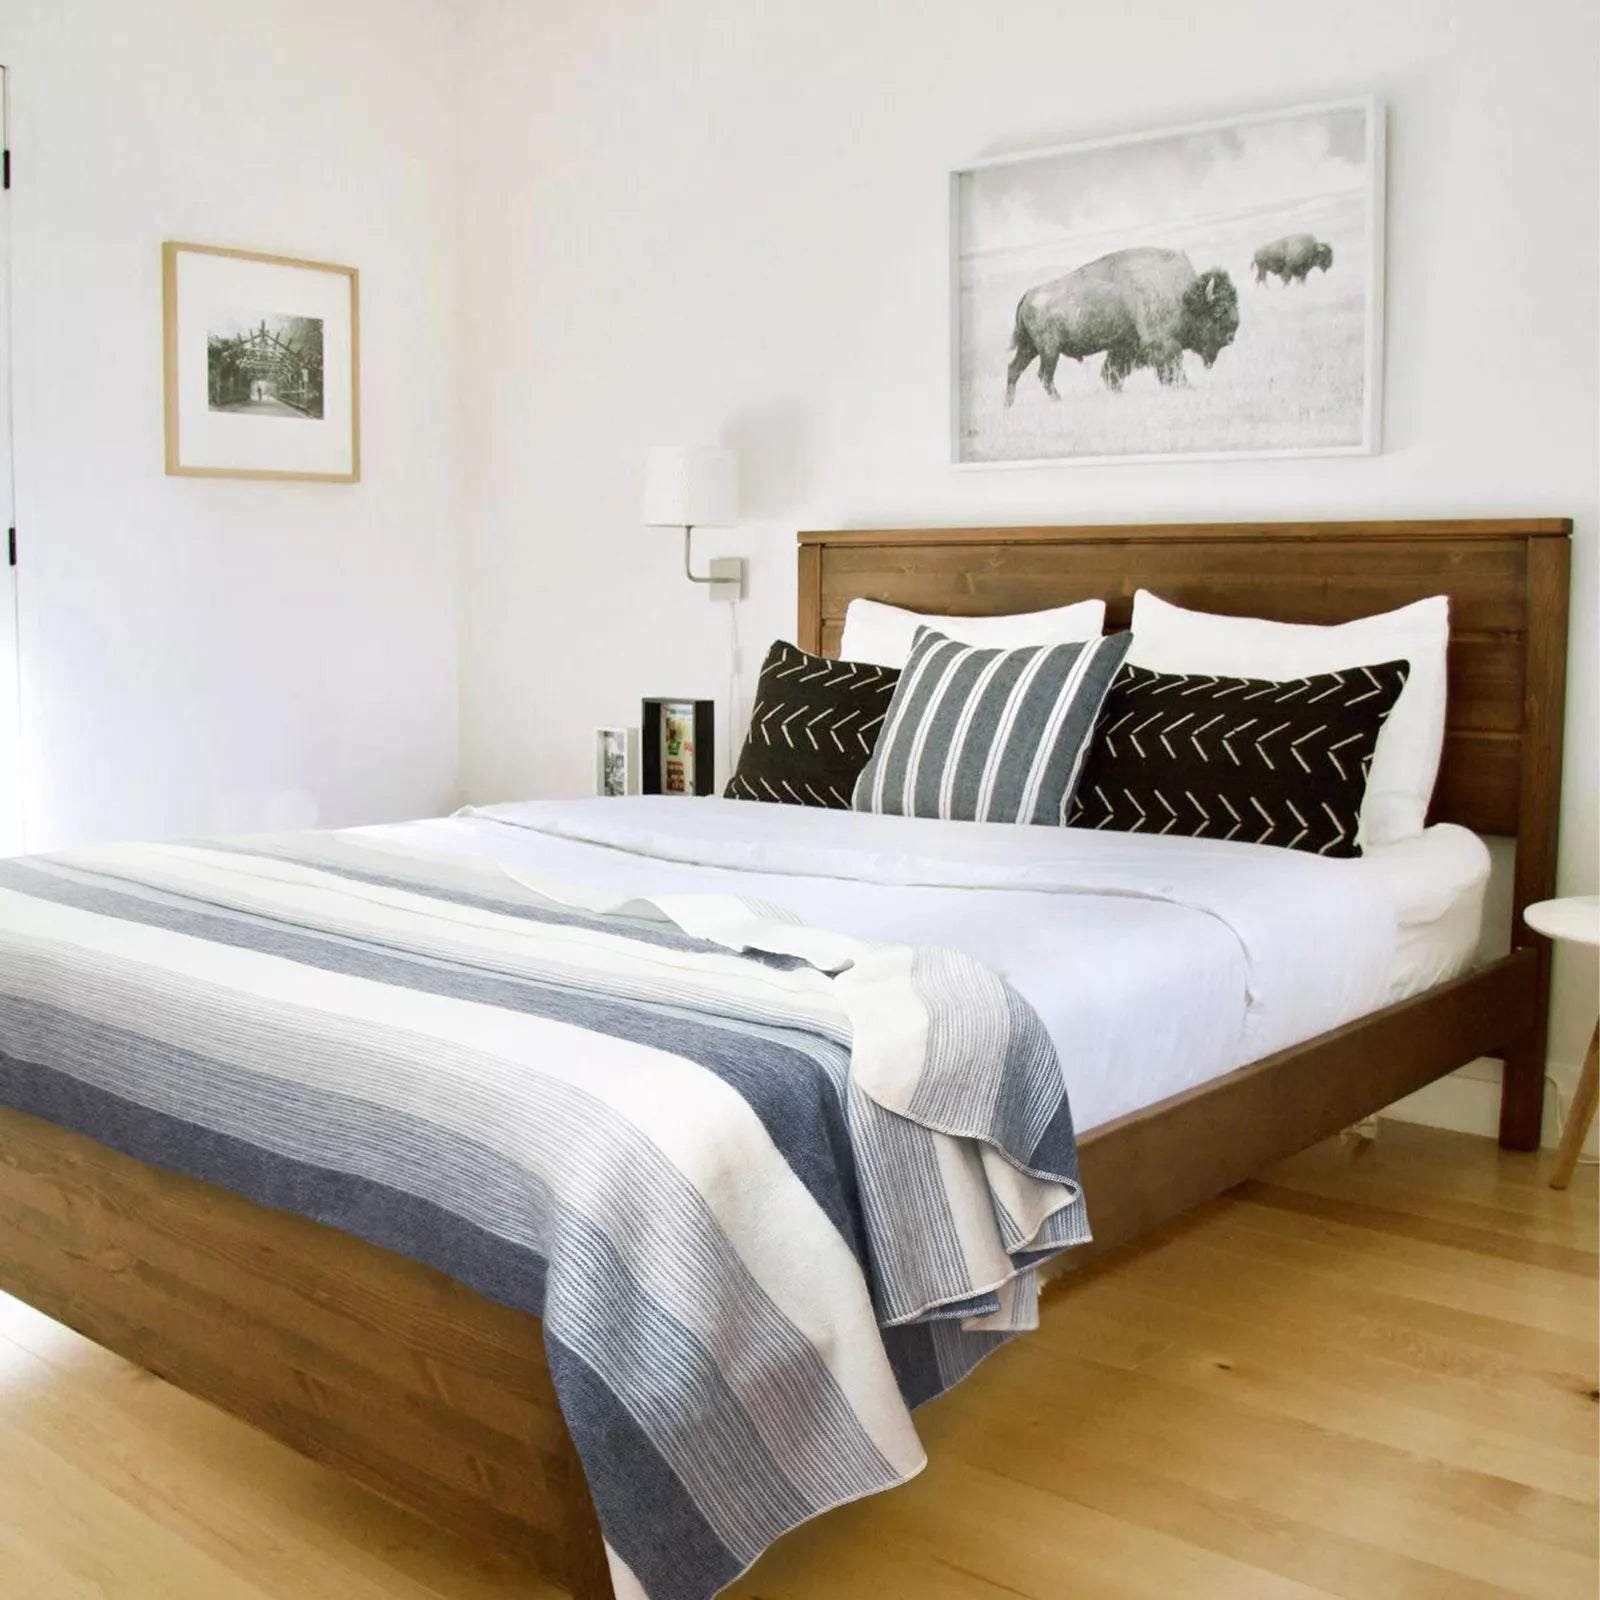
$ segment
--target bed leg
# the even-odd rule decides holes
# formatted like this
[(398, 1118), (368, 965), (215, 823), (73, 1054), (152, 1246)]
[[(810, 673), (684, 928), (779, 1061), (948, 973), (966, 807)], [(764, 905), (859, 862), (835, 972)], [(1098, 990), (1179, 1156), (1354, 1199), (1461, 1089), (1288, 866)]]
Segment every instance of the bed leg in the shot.
[(1504, 1051), (1499, 1133), (1500, 1147), (1515, 1150), (1536, 1150), (1541, 1143), (1546, 1064), (1547, 1028), (1542, 1022), (1510, 1043)]

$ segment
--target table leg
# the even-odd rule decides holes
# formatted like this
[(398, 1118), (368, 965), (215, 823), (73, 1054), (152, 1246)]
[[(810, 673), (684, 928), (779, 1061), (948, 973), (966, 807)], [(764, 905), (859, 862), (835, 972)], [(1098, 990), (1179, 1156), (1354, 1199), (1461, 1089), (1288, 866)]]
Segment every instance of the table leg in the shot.
[(1597, 1095), (1600, 1091), (1600, 1024), (1596, 1024), (1570, 1107), (1550, 1184), (1554, 1189), (1566, 1189), (1596, 1110)]

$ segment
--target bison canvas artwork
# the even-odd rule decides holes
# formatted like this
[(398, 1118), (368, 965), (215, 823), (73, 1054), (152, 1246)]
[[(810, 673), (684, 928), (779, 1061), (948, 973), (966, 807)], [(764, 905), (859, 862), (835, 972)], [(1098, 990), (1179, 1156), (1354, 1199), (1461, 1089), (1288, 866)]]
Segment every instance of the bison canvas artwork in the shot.
[(1359, 453), (1377, 449), (1381, 313), (1382, 123), (1377, 103), (1362, 99), (983, 162), (952, 174), (954, 460), (971, 465), (1250, 455)]

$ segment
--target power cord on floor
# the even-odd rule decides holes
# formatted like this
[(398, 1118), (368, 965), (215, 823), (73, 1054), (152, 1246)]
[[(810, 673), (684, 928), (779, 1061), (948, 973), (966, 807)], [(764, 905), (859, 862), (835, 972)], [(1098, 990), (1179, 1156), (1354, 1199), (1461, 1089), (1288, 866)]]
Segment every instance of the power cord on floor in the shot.
[[(1546, 1086), (1555, 1092), (1556, 1134), (1558, 1146), (1565, 1136), (1567, 1113), (1563, 1108), (1561, 1086), (1548, 1071), (1545, 1075)], [(1579, 1166), (1600, 1166), (1600, 1157), (1580, 1153), (1577, 1160)]]
[[(1378, 1138), (1380, 1117), (1377, 1113), (1342, 1129), (1344, 1136), (1370, 1143)], [(1553, 1091), (1557, 1125), (1555, 1142), (1559, 1145), (1565, 1133), (1567, 1114), (1563, 1111), (1561, 1087), (1553, 1075), (1547, 1072), (1544, 1077), (1547, 1088)], [(1577, 1164), (1581, 1166), (1600, 1166), (1600, 1157), (1580, 1153)]]

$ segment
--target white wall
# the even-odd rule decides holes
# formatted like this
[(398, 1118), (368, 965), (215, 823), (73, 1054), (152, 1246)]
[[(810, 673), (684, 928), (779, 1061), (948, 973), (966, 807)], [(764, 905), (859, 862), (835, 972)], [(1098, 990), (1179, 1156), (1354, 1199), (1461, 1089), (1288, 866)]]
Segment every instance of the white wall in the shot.
[[(36, 849), (87, 838), (343, 823), (440, 811), (455, 798), (458, 744), (454, 197), (459, 15), (448, 0), (116, 0), (0, 0), (0, 59), (11, 69), (17, 508), (21, 539), (22, 668), (30, 755), (29, 844)], [(354, 263), (362, 272), (364, 481), (356, 486), (188, 480), (163, 476), (160, 244), (167, 237)]]
[[(748, 522), (704, 547), (751, 557), (752, 593), (742, 612), (747, 693), (767, 641), (794, 628), (794, 530), (805, 525), (1568, 513), (1577, 519), (1562, 887), (1574, 892), (1596, 886), (1597, 321), (1596, 9), (1589, 0), (1351, 0), (1310, 10), (1261, 0), (1215, 0), (1199, 10), (1160, 0), (1089, 6), (1043, 0), (867, 5), (854, 1), (483, 0), (469, 47), (465, 369), (464, 787), (474, 800), (585, 791), (595, 723), (635, 720), (641, 693), (707, 693), (726, 703), (727, 617), (678, 576), (678, 544), (638, 525), (638, 470), (647, 444), (724, 436), (745, 454)], [(1373, 459), (957, 473), (946, 467), (946, 166), (988, 153), (1371, 90), (1390, 105), (1386, 450)], [(1594, 1010), (1594, 967), (1562, 958), (1553, 1053), (1561, 1064), (1579, 1060)]]

